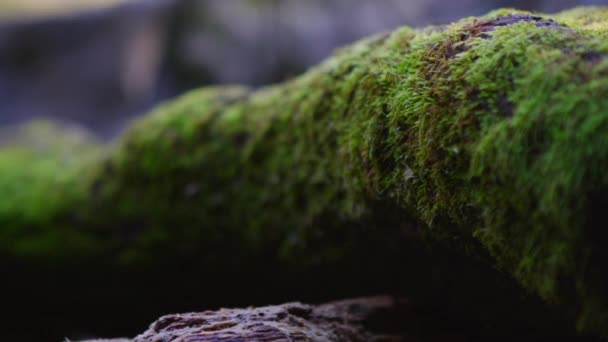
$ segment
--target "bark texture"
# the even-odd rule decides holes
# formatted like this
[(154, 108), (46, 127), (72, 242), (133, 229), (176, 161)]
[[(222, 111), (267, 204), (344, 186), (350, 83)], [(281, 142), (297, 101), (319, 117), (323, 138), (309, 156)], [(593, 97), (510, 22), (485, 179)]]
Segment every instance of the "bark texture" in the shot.
[[(440, 321), (424, 326), (421, 322), (421, 318), (408, 300), (387, 296), (356, 298), (316, 305), (312, 305), (295, 302), (272, 306), (241, 308), (168, 315), (161, 317), (149, 326), (148, 330), (131, 339), (99, 340), (88, 340), (83, 342), (243, 342), (294, 342), (298, 341), (333, 342), (413, 342), (424, 341), (428, 342), (451, 341), (511, 341), (515, 335), (518, 341), (536, 341), (540, 338), (563, 336), (558, 328), (553, 335), (547, 331), (542, 334), (535, 333), (522, 335), (516, 330), (505, 332), (490, 332), (479, 329), (468, 330), (461, 325), (442, 326)], [(574, 340), (579, 340), (574, 336), (569, 336)]]
[(394, 321), (398, 313), (390, 297), (377, 297), (373, 298), (356, 299), (316, 306), (307, 305), (299, 303), (292, 303), (276, 306), (242, 309), (224, 309), (199, 313), (181, 314), (164, 316), (151, 325), (147, 331), (133, 339), (133, 342), (181, 341), (197, 341), (201, 342), (222, 341), (314, 341), (377, 341), (381, 339), (388, 341), (398, 341), (398, 334), (382, 330), (381, 324)]

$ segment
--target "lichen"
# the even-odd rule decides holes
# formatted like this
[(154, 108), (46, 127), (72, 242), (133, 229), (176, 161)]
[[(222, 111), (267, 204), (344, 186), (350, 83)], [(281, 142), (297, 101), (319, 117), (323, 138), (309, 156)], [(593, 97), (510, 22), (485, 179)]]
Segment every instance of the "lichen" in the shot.
[[(353, 236), (365, 226), (377, 228), (378, 234), (400, 234), (394, 230), (406, 221), (422, 230), (432, 240), (477, 255), (490, 254), (500, 269), (512, 275), (525, 287), (546, 299), (577, 310), (580, 329), (608, 335), (608, 296), (606, 292), (603, 208), (607, 202), (608, 180), (604, 171), (608, 158), (608, 8), (579, 8), (552, 16), (503, 9), (479, 18), (468, 18), (449, 26), (417, 30), (406, 28), (367, 39), (344, 49), (303, 75), (279, 85), (253, 90), (241, 88), (210, 88), (194, 92), (165, 105), (134, 124), (130, 131), (111, 148), (108, 156), (87, 164), (85, 172), (64, 172), (56, 160), (25, 158), (6, 151), (0, 155), (0, 186), (21, 187), (0, 202), (1, 247), (8, 252), (35, 257), (50, 254), (54, 242), (46, 236), (74, 236), (86, 242), (81, 249), (100, 251), (122, 263), (137, 263), (175, 254), (200, 259), (202, 264), (229, 267), (245, 260), (256, 260), (269, 253), (286, 262), (319, 263), (342, 258), (355, 241)], [(31, 246), (30, 241), (45, 241), (49, 246)], [(68, 191), (65, 200), (48, 197)]]

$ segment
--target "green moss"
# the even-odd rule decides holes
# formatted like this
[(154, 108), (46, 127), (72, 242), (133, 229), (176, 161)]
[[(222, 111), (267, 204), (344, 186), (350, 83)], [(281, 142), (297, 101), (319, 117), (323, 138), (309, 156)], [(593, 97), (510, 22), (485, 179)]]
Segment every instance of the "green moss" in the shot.
[(0, 245), (3, 250), (10, 250), (18, 256), (33, 256), (45, 258), (69, 256), (71, 252), (95, 251), (97, 243), (78, 230), (64, 222), (66, 216), (77, 213), (86, 183), (86, 170), (99, 159), (102, 152), (97, 143), (83, 131), (73, 128), (62, 127), (44, 121), (36, 121), (22, 127), (10, 127), (0, 131), (0, 190), (3, 198), (0, 202)]
[[(608, 256), (601, 249), (606, 240), (602, 211), (607, 202), (608, 122), (608, 10), (604, 8), (580, 8), (552, 16), (500, 10), (481, 18), (468, 18), (447, 27), (416, 30), (405, 28), (356, 43), (301, 76), (283, 84), (254, 91), (242, 88), (214, 88), (197, 91), (166, 105), (134, 125), (103, 160), (86, 165), (86, 177), (79, 166), (63, 174), (56, 159), (49, 161), (4, 151), (0, 159), (0, 186), (20, 187), (0, 204), (0, 222), (11, 239), (1, 247), (19, 255), (44, 256), (52, 249), (47, 234), (75, 236), (103, 247), (103, 254), (129, 265), (171, 255), (199, 259), (202, 265), (223, 267), (274, 256), (288, 263), (321, 263), (346, 257), (362, 226), (374, 227), (381, 234), (396, 234), (404, 219), (412, 225), (420, 225), (430, 238), (477, 255), (489, 252), (499, 268), (514, 276), (522, 285), (546, 299), (579, 311), (580, 329), (607, 334), (608, 293), (603, 273)], [(65, 199), (49, 199), (48, 194), (67, 191)], [(21, 241), (49, 241), (42, 247)], [(91, 250), (88, 243), (76, 248)]]

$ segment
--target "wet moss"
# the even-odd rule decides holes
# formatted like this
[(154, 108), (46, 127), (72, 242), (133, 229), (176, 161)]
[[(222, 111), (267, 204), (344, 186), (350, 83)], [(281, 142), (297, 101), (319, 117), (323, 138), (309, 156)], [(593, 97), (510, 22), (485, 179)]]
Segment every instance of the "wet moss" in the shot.
[[(57, 159), (31, 158), (29, 151), (2, 151), (0, 164), (0, 186), (15, 187), (0, 204), (2, 247), (7, 253), (37, 257), (50, 253), (57, 242), (47, 236), (72, 236), (62, 245), (101, 254), (124, 264), (148, 262), (170, 256), (181, 256), (220, 268), (272, 258), (298, 264), (320, 264), (345, 257), (363, 226), (378, 228), (378, 234), (398, 234), (404, 220), (437, 243), (482, 256), (488, 252), (501, 270), (512, 275), (530, 291), (578, 312), (580, 329), (607, 334), (608, 297), (604, 273), (606, 261), (603, 209), (607, 197), (608, 127), (608, 10), (604, 8), (579, 8), (552, 16), (509, 10), (495, 11), (482, 18), (468, 18), (446, 27), (414, 30), (407, 28), (374, 37), (340, 50), (322, 64), (283, 84), (256, 90), (240, 88), (212, 88), (196, 91), (164, 106), (138, 122), (99, 160), (64, 169)], [(63, 198), (48, 197), (61, 192)]]

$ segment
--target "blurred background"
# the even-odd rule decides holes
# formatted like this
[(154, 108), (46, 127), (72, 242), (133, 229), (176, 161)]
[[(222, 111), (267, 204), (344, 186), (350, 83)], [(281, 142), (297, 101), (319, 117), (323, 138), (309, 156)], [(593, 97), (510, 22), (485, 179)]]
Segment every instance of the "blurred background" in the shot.
[(238, 83), (256, 86), (277, 82), (298, 74), (327, 56), (337, 47), (371, 34), (404, 25), (417, 26), (448, 23), (466, 16), (479, 15), (498, 7), (511, 7), (548, 12), (558, 11), (572, 6), (608, 4), (607, 0), (282, 0), (0, 0), (0, 127), (14, 124), (36, 118), (50, 118), (66, 124), (86, 127), (103, 139), (108, 139), (120, 133), (129, 121), (147, 111), (159, 102), (193, 88), (209, 84)]

